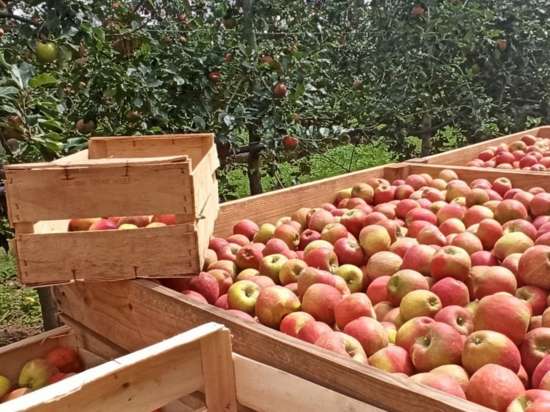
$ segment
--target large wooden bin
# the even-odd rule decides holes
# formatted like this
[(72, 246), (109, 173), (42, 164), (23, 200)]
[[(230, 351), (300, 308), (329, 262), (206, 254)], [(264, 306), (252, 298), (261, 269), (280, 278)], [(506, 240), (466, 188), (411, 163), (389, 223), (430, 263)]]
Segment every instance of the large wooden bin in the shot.
[[(75, 280), (98, 281), (174, 276), (195, 273), (201, 269), (205, 253), (218, 211), (218, 190), (215, 172), (219, 165), (213, 134), (91, 138), (89, 149), (50, 163), (21, 164), (6, 166), (6, 187), (9, 218), (15, 230), (15, 246), (20, 281), (24, 284), (36, 286), (70, 282)], [(67, 232), (69, 219), (120, 216), (152, 215), (156, 214), (176, 214), (176, 224), (171, 226), (130, 230), (112, 230)]]
[(487, 148), (497, 146), (503, 143), (510, 143), (519, 140), (523, 136), (527, 134), (543, 138), (550, 138), (550, 126), (542, 126), (539, 127), (516, 133), (488, 140), (475, 144), (470, 145), (438, 154), (416, 159), (412, 159), (411, 162), (415, 162), (439, 165), (466, 166), (471, 161), (477, 158), (480, 153)]
[[(220, 309), (194, 301), (177, 292), (149, 280), (139, 280), (102, 284), (78, 284), (56, 287), (54, 292), (60, 309), (65, 315), (78, 320), (102, 336), (107, 336), (117, 344), (128, 350), (134, 350), (182, 330), (186, 330), (204, 322), (213, 321), (226, 325), (232, 331), (234, 351), (241, 355), (282, 370), (347, 396), (389, 411), (426, 412), (438, 411), (489, 412), (487, 408), (445, 394), (415, 383), (408, 379), (386, 373), (301, 341), (259, 324), (239, 319)], [(215, 233), (220, 236), (230, 235), (233, 224), (245, 217), (260, 222), (272, 222), (302, 207), (313, 207), (332, 200), (335, 192), (372, 177), (383, 177), (391, 180), (405, 177), (414, 173), (428, 173), (435, 177), (445, 167), (419, 164), (398, 164), (379, 167), (222, 204)], [(550, 190), (550, 179), (545, 175), (533, 172), (521, 173), (490, 169), (479, 169), (463, 167), (453, 167), (460, 178), (469, 182), (480, 177), (493, 180), (502, 176), (508, 177), (515, 186), (526, 189), (537, 186)]]

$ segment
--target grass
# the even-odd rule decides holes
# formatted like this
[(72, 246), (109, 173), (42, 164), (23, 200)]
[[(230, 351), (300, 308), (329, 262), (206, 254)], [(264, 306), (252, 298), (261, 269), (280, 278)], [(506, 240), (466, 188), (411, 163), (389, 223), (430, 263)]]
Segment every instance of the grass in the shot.
[(0, 248), (0, 346), (16, 341), (37, 333), (42, 329), (42, 323), (40, 306), (37, 292), (33, 289), (28, 288), (24, 288), (17, 282), (16, 278), (15, 259), (9, 254)]

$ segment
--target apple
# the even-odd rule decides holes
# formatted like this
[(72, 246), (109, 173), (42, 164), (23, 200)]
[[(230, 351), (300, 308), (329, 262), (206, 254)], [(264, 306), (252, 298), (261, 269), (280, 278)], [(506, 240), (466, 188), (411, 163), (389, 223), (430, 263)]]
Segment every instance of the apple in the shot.
[(227, 304), (230, 309), (236, 309), (254, 315), (256, 303), (260, 294), (261, 288), (254, 282), (250, 280), (239, 280), (230, 287), (227, 292)]
[(550, 246), (540, 245), (536, 245), (525, 250), (519, 261), (518, 268), (518, 277), (521, 282), (526, 285), (535, 286), (546, 290), (550, 289)]
[(543, 326), (542, 323), (542, 316), (540, 315), (536, 316), (532, 316), (530, 320), (529, 329), (528, 329), (529, 331)]
[(159, 215), (154, 215), (152, 216), (150, 221), (153, 223), (157, 222), (159, 223), (163, 223), (168, 226), (172, 225), (176, 225), (176, 215), (174, 214), (161, 214)]
[(508, 406), (505, 412), (545, 412), (550, 410), (550, 393), (546, 390), (536, 389), (526, 390), (528, 391), (514, 399)]
[(285, 241), (282, 240), (277, 238), (272, 238), (266, 242), (264, 249), (262, 250), (262, 254), (263, 256), (267, 256), (275, 254), (282, 254), (287, 251), (289, 250), (288, 246)]
[(503, 177), (501, 177), (494, 180), (492, 189), (494, 190), (502, 196), (509, 190), (512, 189), (512, 183), (509, 178)]
[(351, 188), (351, 197), (357, 197), (363, 199), (367, 204), (372, 204), (374, 197), (374, 190), (372, 186), (366, 183), (358, 183)]
[(428, 326), (424, 335), (420, 336), (410, 348), (411, 359), (414, 366), (417, 371), (425, 372), (442, 365), (459, 363), (464, 344), (461, 335), (452, 327), (447, 324), (436, 321)]
[[(341, 292), (333, 286), (321, 283), (316, 283), (307, 288), (302, 299), (302, 309), (314, 317), (317, 321), (322, 321), (330, 325), (335, 324), (335, 309), (342, 299), (343, 297)], [(368, 299), (365, 294), (365, 298)]]
[(202, 272), (198, 275), (190, 279), (189, 285), (189, 289), (197, 292), (204, 296), (209, 304), (214, 304), (220, 295), (220, 290), (218, 280), (211, 274), (207, 272)]
[(418, 272), (410, 269), (404, 269), (398, 271), (391, 276), (387, 284), (387, 296), (389, 301), (395, 306), (399, 306), (400, 303), (403, 297), (413, 290), (429, 289), (428, 283), (425, 277)]
[(33, 390), (46, 386), (51, 375), (57, 372), (54, 366), (50, 365), (45, 359), (40, 358), (36, 358), (25, 363), (21, 369), (18, 380), (18, 385), (21, 387), (27, 387)]
[(383, 325), (371, 317), (361, 316), (347, 323), (343, 331), (347, 334), (358, 340), (367, 355), (370, 356), (379, 350), (389, 345), (388, 335)]
[(315, 343), (315, 345), (350, 358), (361, 363), (368, 364), (367, 357), (360, 343), (353, 337), (341, 332), (329, 332), (331, 333), (326, 333), (320, 336)]
[(349, 237), (338, 239), (334, 244), (334, 251), (337, 257), (340, 264), (352, 264), (358, 266), (362, 265), (365, 260), (365, 256), (363, 251), (361, 247), (355, 238)]
[(507, 292), (511, 294), (516, 294), (517, 283), (515, 275), (511, 271), (504, 267), (496, 266), (474, 266), (471, 271), (470, 276), (470, 285), (472, 294), (476, 299), (480, 299), (486, 296), (494, 294), (498, 292)]
[(10, 381), (7, 377), (0, 375), (0, 403), (2, 399), (10, 390), (11, 386), (12, 386)]
[(225, 260), (221, 259), (213, 263), (208, 266), (208, 271), (215, 269), (220, 269), (225, 271), (231, 275), (233, 277), (237, 276), (238, 270), (236, 265), (233, 261), (229, 260)]
[(110, 220), (108, 219), (101, 218), (96, 220), (90, 225), (88, 230), (92, 231), (103, 230), (112, 230), (117, 229), (117, 225)]
[(499, 222), (493, 219), (488, 218), (482, 220), (479, 224), (476, 233), (477, 236), (486, 250), (492, 249), (497, 241), (502, 237), (503, 233), (503, 229)]
[[(334, 307), (334, 317), (337, 325), (340, 330), (343, 330), (348, 323), (362, 316), (372, 317), (376, 317), (371, 301), (364, 293), (356, 292), (358, 293), (353, 293), (342, 298)], [(320, 321), (324, 319), (316, 319)]]
[(316, 320), (308, 313), (301, 311), (290, 313), (283, 318), (280, 324), (279, 330), (284, 333), (291, 336), (298, 338), (299, 333), (304, 326), (309, 322), (312, 321), (314, 322)]
[(535, 194), (529, 206), (530, 211), (533, 217), (537, 217), (545, 215), (545, 216), (550, 215), (550, 193), (543, 192), (541, 193)]
[(467, 371), (472, 374), (486, 364), (496, 364), (507, 368), (518, 374), (521, 364), (521, 357), (520, 352), (516, 345), (506, 336), (498, 332), (487, 330), (481, 330), (472, 333), (467, 337), (462, 355), (462, 364)]
[(391, 303), (387, 301), (377, 302), (373, 307), (376, 315), (376, 319), (383, 320), (386, 315), (387, 314), (393, 309), (394, 309), (393, 305), (391, 305)]
[(390, 251), (398, 255), (403, 258), (407, 251), (414, 245), (418, 245), (418, 241), (414, 238), (408, 237), (401, 237), (392, 243), (390, 247)]
[(21, 388), (15, 389), (10, 392), (0, 399), (1, 402), (6, 402), (11, 400), (16, 399), (29, 393), (33, 390), (32, 389), (25, 387)]
[(387, 292), (387, 286), (390, 276), (382, 276), (373, 280), (368, 286), (366, 291), (367, 295), (373, 304), (376, 304), (383, 301), (388, 301), (389, 299)]
[(499, 292), (492, 295), (486, 296), (480, 300), (474, 315), (474, 330), (492, 330), (502, 333), (507, 336), (517, 345), (521, 344), (528, 328), (531, 315), (531, 310), (527, 303), (505, 292)]
[(435, 280), (439, 280), (445, 277), (451, 277), (464, 282), (468, 277), (471, 266), (471, 258), (465, 250), (455, 246), (447, 246), (442, 248), (434, 254), (431, 261), (430, 272), (432, 276)]
[(227, 243), (226, 245), (221, 247), (217, 252), (219, 260), (229, 260), (234, 262), (236, 259), (236, 255), (240, 247), (239, 245), (231, 243)]
[(543, 313), (546, 307), (546, 302), (548, 297), (548, 293), (543, 289), (539, 287), (535, 286), (523, 286), (516, 290), (515, 296), (525, 301), (530, 304), (533, 316), (540, 315)]
[(260, 229), (256, 223), (249, 219), (244, 219), (236, 223), (233, 227), (233, 234), (240, 234), (246, 236), (251, 241), (259, 231)]
[(528, 332), (520, 346), (520, 350), (522, 358), (522, 364), (525, 368), (528, 374), (531, 375), (539, 363), (545, 356), (550, 354), (550, 328), (546, 327), (539, 327)]
[(419, 316), (411, 319), (405, 322), (397, 331), (395, 340), (395, 344), (403, 348), (408, 352), (410, 352), (410, 350), (413, 345), (420, 337), (425, 335), (429, 326), (436, 321), (429, 317), (423, 316)]
[(256, 322), (255, 317), (254, 319), (251, 315), (240, 310), (234, 309), (229, 309), (224, 312), (239, 318), (247, 321)]
[(464, 399), (467, 399), (463, 389), (459, 383), (453, 378), (447, 375), (429, 372), (427, 373), (422, 373), (411, 376), (411, 378), (414, 382), (425, 385), (454, 396)]
[(316, 231), (321, 233), (325, 227), (329, 224), (334, 222), (334, 217), (330, 211), (320, 208), (314, 211), (310, 216), (308, 222), (308, 228)]
[(344, 225), (350, 233), (357, 237), (366, 223), (367, 215), (364, 211), (357, 209), (351, 209), (343, 214), (340, 218), (340, 223)]
[(48, 384), (52, 384), (60, 381), (67, 378), (72, 376), (76, 374), (74, 373), (69, 373), (57, 372), (50, 376), (49, 381), (48, 379)]
[(305, 257), (305, 254), (314, 249), (322, 248), (330, 250), (334, 250), (334, 246), (329, 242), (320, 239), (312, 242), (305, 247), (303, 252)]
[(433, 256), (436, 252), (434, 248), (430, 246), (426, 245), (413, 245), (404, 255), (402, 264), (401, 269), (410, 269), (415, 270), (419, 272), (424, 275), (430, 275), (431, 271), (431, 263)]
[(408, 376), (412, 374), (414, 370), (408, 352), (399, 346), (393, 345), (389, 345), (376, 352), (368, 358), (369, 365), (390, 373), (402, 373)]
[(200, 303), (207, 304), (209, 303), (203, 295), (193, 290), (181, 290), (180, 294), (181, 293), (186, 296), (192, 300), (193, 300)]
[(476, 371), (471, 377), (466, 393), (467, 399), (492, 409), (503, 412), (513, 400), (524, 393), (525, 389), (519, 377), (511, 370), (502, 366), (494, 364), (486, 364)]
[(69, 222), (68, 227), (68, 231), (85, 231), (89, 230), (92, 225), (97, 222), (101, 218), (85, 218), (81, 219), (71, 219)]
[(365, 255), (369, 257), (380, 251), (388, 251), (391, 244), (391, 238), (386, 228), (382, 226), (378, 225), (369, 225), (361, 229), (359, 236), (359, 243), (365, 253)]
[(509, 255), (515, 253), (522, 253), (534, 245), (533, 240), (522, 232), (510, 232), (505, 234), (498, 239), (493, 248), (493, 253), (498, 259), (503, 260)]
[(429, 210), (422, 208), (413, 208), (406, 214), (405, 218), (405, 222), (409, 225), (415, 221), (425, 221), (432, 224), (432, 225), (436, 225), (438, 220), (435, 214)]
[(138, 229), (138, 226), (137, 226), (133, 224), (128, 223), (124, 223), (118, 226), (119, 231), (120, 230), (127, 230)]
[(333, 244), (335, 244), (337, 240), (342, 239), (346, 239), (349, 233), (347, 229), (342, 223), (336, 223), (332, 222), (334, 223), (330, 223), (323, 227), (321, 234), (321, 239), (325, 240)]
[(469, 227), (480, 222), (485, 219), (494, 219), (494, 214), (491, 209), (485, 206), (481, 205), (474, 205), (467, 210), (464, 216), (463, 222), (466, 227)]
[(466, 208), (458, 204), (454, 203), (448, 203), (441, 208), (437, 213), (437, 223), (441, 224), (442, 223), (452, 218), (454, 218), (459, 220), (463, 219), (465, 214)]
[(124, 225), (132, 225), (138, 227), (143, 227), (147, 226), (150, 222), (150, 217), (148, 216), (130, 216), (128, 217), (120, 217), (117, 223), (116, 223), (119, 229)]
[(308, 265), (302, 260), (298, 259), (288, 259), (282, 266), (279, 271), (279, 280), (282, 285), (286, 285), (292, 283), (297, 282), (298, 278), (300, 274)]
[(334, 331), (324, 322), (312, 320), (314, 321), (305, 322), (307, 323), (299, 330), (297, 337), (302, 340), (313, 344), (323, 335)]
[(467, 196), (471, 190), (467, 183), (461, 180), (452, 180), (448, 182), (445, 198), (446, 201), (449, 202), (453, 201), (454, 199)]
[(427, 226), (420, 231), (417, 236), (417, 239), (420, 244), (433, 245), (444, 246), (447, 244), (447, 240), (445, 236), (437, 227), (433, 226)]
[(464, 250), (470, 255), (474, 254), (476, 252), (483, 250), (483, 245), (480, 239), (474, 234), (467, 231), (467, 232), (456, 234), (451, 241), (450, 244), (452, 246), (458, 247)]
[[(228, 300), (228, 296), (226, 292), (225, 294), (221, 295), (216, 301), (214, 305), (219, 308), (227, 310), (231, 308), (229, 308)], [(206, 303), (207, 303), (207, 301), (203, 302)]]
[(443, 365), (435, 368), (430, 371), (431, 374), (435, 374), (441, 376), (446, 376), (450, 377), (456, 381), (465, 392), (469, 382), (469, 376), (467, 372), (461, 366), (452, 364), (446, 364), (448, 365)]
[(460, 233), (465, 232), (466, 228), (464, 224), (461, 219), (455, 218), (450, 218), (444, 222), (439, 225), (439, 229), (441, 233), (445, 236), (448, 236), (449, 234)]
[(417, 200), (407, 198), (403, 198), (403, 200), (400, 200), (397, 204), (395, 210), (396, 216), (404, 220), (406, 216), (409, 211), (416, 208), (421, 208)]
[(289, 289), (282, 286), (275, 285), (267, 287), (261, 290), (256, 302), (255, 311), (256, 315), (261, 323), (267, 326), (278, 329), (281, 321), (287, 314), (300, 310), (300, 301), (296, 295), (291, 291)]
[[(250, 240), (245, 236), (241, 234), (236, 234), (229, 236), (226, 240), (230, 243), (234, 243), (243, 246), (250, 244)], [(152, 224), (150, 224), (146, 227), (148, 227)]]
[(342, 295), (348, 295), (350, 292), (344, 279), (339, 276), (334, 275), (328, 272), (310, 267), (306, 267), (300, 274), (298, 278), (298, 295), (303, 296), (307, 289), (312, 285), (318, 283), (326, 284), (334, 287), (340, 291)]
[(475, 252), (470, 256), (471, 260), (472, 266), (497, 266), (499, 263), (497, 259), (488, 251), (483, 250)]
[(397, 329), (400, 328), (404, 321), (401, 317), (400, 313), (400, 309), (398, 306), (397, 308), (393, 308), (388, 311), (384, 316), (381, 321), (393, 323), (396, 327)]
[(265, 223), (260, 226), (253, 239), (254, 242), (261, 243), (265, 243), (274, 236), (275, 231), (276, 229), (275, 225), (274, 225), (270, 223)]
[(470, 311), (463, 307), (454, 305), (450, 305), (443, 308), (436, 314), (434, 318), (436, 321), (445, 323), (451, 326), (461, 334), (467, 336), (472, 332), (473, 328), (473, 315)]
[(77, 351), (70, 347), (62, 346), (58, 346), (48, 352), (45, 358), (48, 363), (53, 367), (64, 373), (75, 373), (79, 372), (83, 370), (83, 365), (79, 355)]
[(262, 260), (263, 256), (262, 252), (252, 244), (248, 244), (241, 247), (236, 255), (235, 262), (240, 270), (249, 268), (258, 269)]
[(520, 219), (526, 219), (528, 216), (528, 212), (525, 206), (520, 201), (512, 199), (505, 199), (497, 205), (495, 212), (495, 219), (503, 224), (511, 220)]
[(286, 223), (276, 227), (274, 232), (273, 237), (283, 240), (291, 250), (296, 249), (300, 242), (300, 233), (298, 229), (290, 224)]
[(462, 282), (451, 277), (446, 277), (433, 284), (430, 290), (437, 295), (440, 299), (443, 307), (452, 305), (465, 306), (470, 302), (470, 297), (468, 287)]
[(540, 388), (540, 385), (544, 377), (550, 370), (550, 355), (545, 355), (540, 361), (535, 368), (532, 374), (531, 384), (533, 388)]
[(266, 256), (261, 259), (258, 269), (261, 275), (269, 277), (276, 283), (279, 282), (280, 276), (280, 272), (285, 264), (289, 261), (284, 255), (280, 254), (271, 254), (273, 255)]
[(335, 275), (339, 276), (344, 279), (351, 293), (358, 292), (364, 289), (364, 275), (362, 270), (358, 267), (354, 265), (349, 264), (345, 264), (338, 267), (335, 271)]
[(427, 227), (437, 228), (438, 227), (429, 222), (422, 220), (418, 220), (410, 223), (407, 223), (407, 236), (416, 240), (416, 238), (420, 232), (422, 230)]
[(404, 321), (420, 316), (426, 316), (433, 317), (442, 307), (441, 301), (437, 295), (428, 290), (415, 290), (406, 294), (402, 299), (399, 306), (401, 318)]

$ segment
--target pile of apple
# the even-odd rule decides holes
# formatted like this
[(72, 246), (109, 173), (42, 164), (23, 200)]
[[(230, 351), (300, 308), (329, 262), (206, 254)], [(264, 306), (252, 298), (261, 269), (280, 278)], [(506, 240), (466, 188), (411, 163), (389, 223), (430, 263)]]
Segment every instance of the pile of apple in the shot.
[(110, 230), (123, 230), (143, 228), (148, 228), (163, 227), (176, 224), (176, 216), (173, 214), (165, 214), (163, 215), (141, 216), (107, 217), (108, 218), (87, 218), (71, 219), (68, 224), (68, 231), (87, 231)]
[(481, 152), (478, 157), (467, 164), (468, 166), (497, 168), (508, 169), (518, 169), (538, 171), (542, 171), (550, 169), (550, 139), (536, 137), (532, 135), (523, 135), (521, 139), (508, 144), (504, 143), (497, 146), (489, 147)]
[(35, 390), (62, 380), (83, 370), (83, 364), (78, 353), (72, 348), (64, 346), (58, 346), (47, 353), (45, 357), (32, 359), (27, 362), (22, 366), (18, 379), (17, 385), (13, 384), (9, 379), (4, 376), (0, 375), (0, 403), (15, 399)]
[(514, 188), (508, 178), (501, 177), (492, 182), (482, 178), (466, 183), (451, 170), (443, 170), (436, 179), (424, 173), (391, 182), (374, 177), (335, 194), (334, 202), (317, 208), (302, 208), (273, 224), (265, 223), (260, 226), (248, 219), (236, 223), (231, 237), (211, 239), (204, 272), (190, 278), (168, 279), (162, 283), (200, 302), (213, 304), (239, 317), (264, 324), (292, 336), (386, 371), (409, 376), (415, 381), (498, 410), (520, 411), (525, 403), (543, 405), (540, 410), (531, 405), (529, 411), (550, 410), (550, 334), (550, 313), (548, 292), (550, 288), (550, 194), (535, 186), (528, 191)]

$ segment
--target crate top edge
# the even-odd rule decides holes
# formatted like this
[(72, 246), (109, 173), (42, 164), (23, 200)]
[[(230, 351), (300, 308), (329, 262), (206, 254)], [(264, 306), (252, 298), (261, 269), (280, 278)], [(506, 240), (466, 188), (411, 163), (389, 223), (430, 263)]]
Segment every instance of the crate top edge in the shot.
[(95, 136), (90, 138), (89, 141), (90, 143), (103, 141), (120, 140), (146, 140), (159, 139), (157, 140), (166, 139), (166, 140), (173, 139), (188, 139), (192, 138), (213, 139), (216, 135), (213, 133), (175, 133), (173, 134), (158, 134), (154, 135), (114, 136)]

